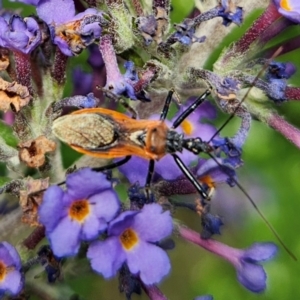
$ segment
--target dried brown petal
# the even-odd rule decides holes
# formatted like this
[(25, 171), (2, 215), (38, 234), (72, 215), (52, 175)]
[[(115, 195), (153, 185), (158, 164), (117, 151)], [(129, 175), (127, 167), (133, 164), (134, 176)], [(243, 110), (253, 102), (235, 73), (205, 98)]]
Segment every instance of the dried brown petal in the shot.
[(27, 166), (34, 168), (37, 168), (43, 166), (45, 162), (45, 153), (49, 152), (53, 152), (56, 148), (56, 143), (50, 140), (49, 140), (44, 136), (40, 136), (36, 139), (27, 141), (18, 145), (19, 149), (19, 154), (20, 160), (27, 164)]
[(30, 100), (30, 95), (27, 87), (21, 85), (16, 82), (8, 82), (0, 78), (0, 110), (1, 110), (5, 112), (10, 109), (12, 103), (16, 112), (18, 112), (21, 108), (22, 107), (28, 104)]
[(0, 71), (2, 71), (6, 70), (9, 65), (9, 53), (8, 49), (2, 48), (0, 48)]
[(38, 208), (42, 201), (43, 193), (42, 191), (49, 187), (49, 178), (41, 179), (36, 180), (29, 178), (26, 184), (25, 189), (20, 191), (20, 205), (23, 211), (22, 222), (26, 223), (32, 226), (40, 226), (38, 219)]

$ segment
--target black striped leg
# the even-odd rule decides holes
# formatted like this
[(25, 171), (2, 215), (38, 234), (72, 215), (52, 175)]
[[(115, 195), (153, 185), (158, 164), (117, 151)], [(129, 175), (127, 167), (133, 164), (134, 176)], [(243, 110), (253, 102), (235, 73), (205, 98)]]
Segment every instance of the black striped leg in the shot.
[(151, 184), (152, 179), (154, 171), (155, 162), (154, 160), (150, 160), (149, 163), (148, 171), (147, 175), (145, 188), (148, 200), (150, 200)]
[(172, 128), (176, 128), (199, 106), (203, 103), (206, 98), (207, 97), (209, 96), (211, 92), (210, 90), (206, 90), (203, 94), (196, 99), (186, 110), (181, 113), (173, 123)]
[(191, 172), (188, 168), (183, 162), (176, 154), (172, 154), (173, 157), (176, 163), (182, 172), (186, 177), (193, 185), (197, 191), (200, 195), (202, 199), (203, 203), (207, 203), (208, 200), (209, 202), (209, 196), (206, 191), (204, 187), (201, 185), (197, 179)]
[(162, 120), (162, 121), (166, 119), (169, 109), (169, 108), (172, 98), (174, 91), (175, 90), (170, 90), (168, 93), (167, 98), (166, 98), (164, 106), (160, 116), (160, 120)]

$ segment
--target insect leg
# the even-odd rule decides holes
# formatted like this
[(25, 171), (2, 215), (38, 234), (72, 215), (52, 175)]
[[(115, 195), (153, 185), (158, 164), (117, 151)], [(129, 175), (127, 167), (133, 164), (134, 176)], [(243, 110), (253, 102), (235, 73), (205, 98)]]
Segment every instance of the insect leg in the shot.
[(149, 163), (148, 171), (147, 175), (145, 188), (147, 195), (147, 196), (149, 200), (149, 195), (150, 187), (151, 183), (154, 170), (155, 162), (154, 160), (150, 160)]
[(170, 90), (168, 93), (167, 98), (166, 98), (164, 106), (160, 116), (160, 120), (162, 120), (162, 121), (166, 119), (169, 109), (169, 108), (172, 98), (174, 91), (175, 90)]
[(176, 163), (180, 169), (186, 177), (193, 185), (200, 195), (204, 203), (209, 200), (209, 196), (206, 191), (204, 187), (201, 185), (197, 179), (191, 172), (188, 168), (179, 157), (175, 154), (171, 154), (173, 157)]
[(203, 103), (206, 98), (206, 97), (210, 95), (211, 91), (208, 89), (191, 104), (186, 110), (181, 113), (173, 123), (172, 128), (177, 128), (184, 120), (185, 119), (200, 105)]
[(123, 159), (118, 161), (111, 164), (95, 168), (92, 168), (93, 171), (100, 172), (107, 170), (109, 170), (120, 166), (128, 162), (131, 158), (131, 156), (127, 156)]

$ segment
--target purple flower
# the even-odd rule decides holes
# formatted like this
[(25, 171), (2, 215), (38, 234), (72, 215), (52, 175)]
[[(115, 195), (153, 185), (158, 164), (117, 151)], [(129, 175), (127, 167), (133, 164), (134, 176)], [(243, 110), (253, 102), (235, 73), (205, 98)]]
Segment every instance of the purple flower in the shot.
[[(216, 115), (216, 112), (213, 106), (208, 102), (204, 102), (198, 110), (191, 114), (188, 118), (183, 121), (176, 131), (180, 133), (184, 133), (186, 137), (199, 137), (204, 140), (208, 140), (215, 133), (215, 129), (212, 125), (200, 123), (202, 119), (214, 119)], [(127, 178), (132, 184), (138, 182), (144, 187), (148, 171), (149, 161), (138, 157), (132, 157), (129, 162), (118, 168)], [(173, 157), (170, 155), (166, 155), (155, 164), (155, 173), (166, 180), (172, 180), (177, 178), (183, 174), (174, 161)], [(197, 156), (187, 150), (183, 150), (183, 152), (178, 154), (179, 156), (187, 166), (193, 161), (197, 160)], [(169, 128), (171, 127), (173, 122), (196, 98), (190, 98), (185, 104), (180, 107), (180, 109), (171, 121), (167, 120), (165, 122)], [(158, 119), (159, 115), (152, 115), (149, 119)]]
[(23, 286), (23, 280), (22, 276), (20, 272), (21, 268), (21, 260), (19, 254), (13, 246), (6, 242), (1, 242), (0, 245), (0, 296), (7, 292), (13, 295), (18, 295), (21, 290)]
[(108, 231), (108, 238), (104, 241), (97, 241), (92, 243), (88, 250), (87, 256), (91, 261), (91, 265), (92, 269), (101, 274), (106, 278), (112, 278), (125, 262), (126, 262), (131, 273), (135, 275), (139, 275), (142, 281), (147, 285), (154, 284), (160, 282), (162, 278), (168, 274), (170, 270), (170, 262), (166, 253), (159, 247), (154, 244), (172, 233), (172, 219), (168, 211), (162, 212), (161, 206), (157, 204), (150, 204), (144, 206), (142, 210), (138, 211), (127, 211), (123, 213), (109, 224)]
[(224, 26), (228, 26), (232, 23), (234, 23), (238, 25), (241, 25), (243, 20), (243, 11), (242, 7), (236, 6), (234, 4), (232, 0), (222, 0), (218, 15), (223, 18), (223, 24)]
[(120, 205), (118, 197), (111, 186), (111, 182), (107, 180), (104, 174), (95, 172), (88, 168), (85, 168), (68, 176), (66, 182), (67, 190), (63, 191), (59, 186), (52, 186), (48, 188), (44, 195), (43, 201), (39, 209), (39, 220), (46, 228), (46, 235), (50, 241), (51, 247), (55, 255), (59, 257), (74, 255), (78, 252), (80, 244), (80, 240), (91, 240), (95, 238), (107, 228), (107, 223), (113, 219), (119, 211)]
[(133, 62), (129, 62), (125, 63), (126, 72), (123, 76), (121, 73), (118, 66), (116, 55), (112, 42), (110, 35), (105, 35), (100, 39), (99, 49), (102, 55), (103, 60), (105, 64), (107, 77), (106, 84), (104, 89), (108, 90), (113, 94), (117, 96), (123, 95), (133, 100), (137, 100), (135, 93), (133, 85), (137, 82), (138, 78), (135, 71)]
[(95, 9), (90, 8), (83, 12), (75, 15), (75, 8), (73, 0), (67, 0), (63, 1), (59, 0), (46, 0), (36, 1), (21, 1), (36, 6), (38, 16), (49, 25), (51, 35), (53, 43), (57, 45), (64, 54), (68, 56), (72, 56), (78, 54), (89, 45), (93, 43), (96, 39), (100, 37), (101, 31), (100, 25), (105, 22), (103, 18), (102, 13)]
[(195, 42), (201, 43), (205, 41), (206, 37), (204, 36), (198, 38), (195, 34), (196, 29), (194, 25), (194, 21), (190, 19), (185, 19), (182, 23), (178, 24), (175, 24), (176, 32), (173, 36), (174, 39), (181, 43), (185, 45), (190, 45)]
[(297, 0), (273, 0), (273, 2), (277, 8), (279, 13), (281, 14), (288, 19), (296, 23), (300, 23), (300, 2)]
[(2, 17), (0, 17), (0, 45), (7, 48), (25, 53), (27, 54), (33, 51), (42, 41), (41, 32), (39, 28), (38, 24), (35, 19), (30, 17), (22, 19), (22, 18), (14, 14), (10, 19), (9, 24), (7, 24), (6, 20)]
[(267, 80), (272, 79), (288, 79), (296, 72), (296, 68), (293, 63), (288, 62), (286, 63), (273, 61), (269, 64), (268, 69), (266, 75)]
[(246, 249), (239, 249), (233, 248), (214, 240), (201, 238), (198, 233), (186, 228), (181, 227), (179, 230), (180, 235), (185, 239), (200, 246), (209, 251), (229, 261), (236, 269), (238, 281), (247, 289), (255, 293), (263, 292), (266, 288), (266, 281), (267, 277), (263, 267), (258, 263), (272, 259), (276, 254), (278, 249), (276, 245), (270, 242), (260, 243), (255, 243), (250, 247)]

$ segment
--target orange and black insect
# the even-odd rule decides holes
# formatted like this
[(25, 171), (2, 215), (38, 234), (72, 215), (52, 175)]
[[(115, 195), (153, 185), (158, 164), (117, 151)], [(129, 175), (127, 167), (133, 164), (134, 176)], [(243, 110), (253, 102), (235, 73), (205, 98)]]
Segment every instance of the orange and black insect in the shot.
[[(188, 168), (176, 154), (176, 152), (180, 152), (185, 149), (197, 155), (203, 152), (208, 153), (210, 157), (218, 163), (212, 154), (215, 149), (207, 142), (201, 140), (201, 138), (185, 138), (183, 134), (179, 133), (175, 130), (210, 94), (210, 90), (208, 90), (195, 100), (186, 110), (181, 113), (173, 123), (172, 127), (168, 128), (164, 121), (166, 118), (172, 98), (173, 91), (170, 91), (166, 99), (164, 107), (160, 116), (160, 120), (136, 120), (134, 115), (132, 118), (121, 113), (109, 109), (101, 108), (82, 109), (61, 117), (55, 120), (52, 128), (54, 135), (67, 144), (72, 148), (81, 153), (101, 158), (110, 159), (121, 157), (125, 158), (109, 165), (92, 169), (96, 171), (102, 171), (114, 168), (122, 165), (129, 161), (132, 155), (139, 156), (150, 161), (146, 183), (146, 188), (149, 189), (154, 169), (155, 161), (168, 154), (172, 155), (176, 163), (183, 173), (192, 184), (200, 195), (204, 205), (207, 205), (210, 197), (206, 190)], [(235, 178), (231, 178), (245, 195), (287, 252), (295, 259), (294, 255), (285, 245), (275, 230), (259, 209), (253, 200)], [(222, 170), (227, 174), (226, 170), (219, 164)], [(216, 132), (219, 133), (224, 126)], [(232, 118), (234, 113), (226, 122)]]
[(121, 165), (127, 162), (132, 155), (138, 156), (150, 160), (148, 174), (146, 182), (146, 187), (150, 186), (152, 176), (154, 169), (155, 161), (170, 153), (178, 166), (200, 194), (203, 200), (207, 200), (209, 197), (206, 191), (177, 155), (176, 152), (182, 152), (183, 148), (196, 154), (203, 152), (212, 152), (214, 149), (207, 142), (203, 142), (200, 138), (186, 138), (175, 130), (206, 98), (210, 94), (210, 90), (208, 90), (195, 100), (174, 122), (171, 128), (168, 128), (164, 121), (167, 115), (172, 97), (173, 91), (170, 91), (167, 97), (159, 120), (137, 120), (118, 112), (112, 110), (101, 108), (83, 109), (61, 117), (54, 121), (52, 129), (54, 134), (61, 140), (77, 151), (95, 157), (111, 159), (125, 156), (125, 159), (110, 165), (95, 169), (95, 170), (100, 171), (113, 168)]

